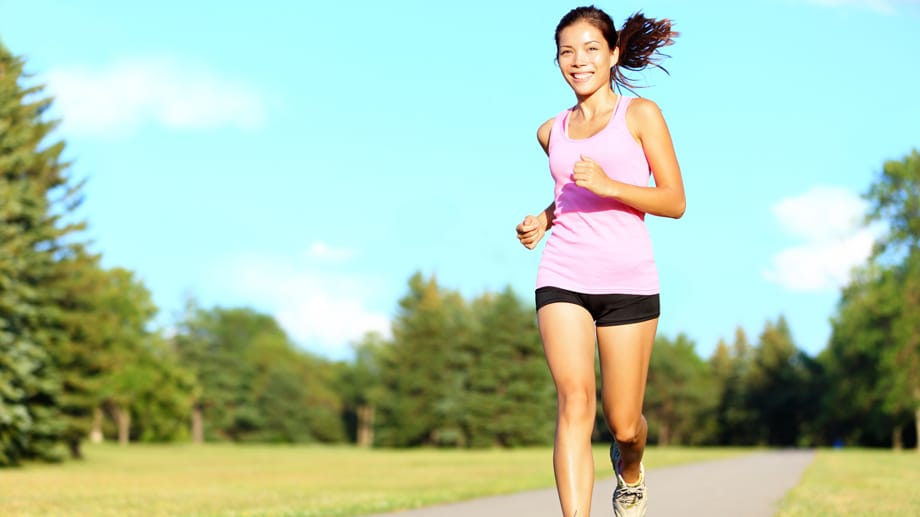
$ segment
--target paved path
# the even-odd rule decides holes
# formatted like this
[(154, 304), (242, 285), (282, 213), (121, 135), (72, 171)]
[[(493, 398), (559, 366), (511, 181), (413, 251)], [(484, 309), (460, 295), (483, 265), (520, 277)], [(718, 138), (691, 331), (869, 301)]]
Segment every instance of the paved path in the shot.
[[(790, 488), (798, 484), (802, 473), (815, 456), (812, 451), (789, 450), (761, 452), (736, 458), (654, 469), (647, 472), (649, 495), (648, 516), (715, 517), (725, 516), (766, 517), (774, 515), (776, 505)], [(378, 517), (557, 517), (562, 515), (554, 488), (501, 496), (490, 497), (466, 502), (373, 516)], [(612, 516), (611, 496), (614, 486), (612, 478), (596, 482), (591, 516)]]

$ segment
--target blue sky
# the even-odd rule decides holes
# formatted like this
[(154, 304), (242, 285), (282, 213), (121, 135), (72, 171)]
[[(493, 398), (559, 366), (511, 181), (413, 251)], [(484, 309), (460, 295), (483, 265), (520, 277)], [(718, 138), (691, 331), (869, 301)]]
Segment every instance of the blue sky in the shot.
[[(295, 340), (308, 350), (332, 358), (348, 358), (351, 343), (367, 330), (386, 331), (411, 274), (419, 270), (469, 298), (510, 285), (529, 303), (541, 250), (526, 251), (513, 236), (516, 222), (550, 203), (553, 183), (534, 134), (538, 125), (575, 101), (554, 65), (553, 30), (560, 17), (577, 4), (566, 2), (367, 2), (224, 2), (0, 1), (0, 39), (57, 98), (54, 110), (76, 176), (88, 178), (83, 212), (105, 265), (131, 268), (151, 291), (166, 326), (190, 293), (205, 305), (248, 305), (275, 315)], [(671, 73), (647, 72), (641, 94), (659, 103), (670, 126), (686, 184), (689, 209), (682, 220), (648, 218), (663, 286), (661, 334), (688, 333), (704, 357), (740, 324), (755, 339), (766, 320), (785, 314), (799, 347), (816, 354), (830, 337), (830, 320), (850, 267), (865, 261), (873, 232), (856, 224), (865, 208), (859, 198), (887, 159), (900, 159), (920, 143), (920, 102), (917, 97), (920, 13), (918, 0), (751, 0), (744, 2), (660, 1), (599, 2), (619, 25), (633, 10), (671, 19), (682, 33), (665, 64)]]

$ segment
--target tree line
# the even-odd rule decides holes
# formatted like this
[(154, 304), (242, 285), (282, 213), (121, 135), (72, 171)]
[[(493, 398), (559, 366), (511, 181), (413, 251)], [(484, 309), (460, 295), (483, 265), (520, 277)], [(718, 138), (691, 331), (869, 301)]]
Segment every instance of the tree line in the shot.
[[(510, 288), (469, 299), (418, 272), (410, 278), (392, 323), (392, 337), (369, 334), (354, 345), (354, 359), (333, 362), (297, 348), (273, 317), (248, 308), (201, 307), (192, 300), (169, 332), (151, 326), (157, 311), (147, 288), (126, 268), (103, 268), (78, 216), (83, 184), (71, 175), (71, 164), (61, 159), (66, 144), (53, 136), (57, 122), (45, 116), (53, 100), (39, 86), (29, 85), (23, 62), (0, 44), (0, 467), (35, 459), (54, 461), (80, 456), (83, 442), (108, 437), (122, 443), (188, 441), (356, 443), (365, 446), (510, 447), (551, 444), (555, 422), (555, 392), (544, 359), (532, 303), (522, 301)], [(916, 447), (920, 413), (920, 157), (916, 150), (900, 161), (888, 161), (866, 195), (871, 207), (869, 219), (886, 222), (890, 231), (879, 242), (873, 256), (842, 291), (829, 344), (814, 358), (798, 348), (782, 315), (767, 323), (753, 341), (740, 327), (729, 342), (719, 342), (710, 357), (699, 357), (696, 345), (686, 334), (656, 338), (645, 401), (653, 444), (809, 446), (826, 445)], [(595, 440), (611, 439), (598, 414)]]

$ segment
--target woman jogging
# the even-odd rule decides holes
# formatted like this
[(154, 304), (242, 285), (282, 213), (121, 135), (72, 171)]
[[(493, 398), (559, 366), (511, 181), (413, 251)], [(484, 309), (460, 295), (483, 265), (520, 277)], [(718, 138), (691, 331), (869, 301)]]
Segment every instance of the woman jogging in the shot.
[(539, 264), (535, 294), (539, 327), (550, 372), (557, 390), (558, 410), (553, 460), (557, 489), (564, 517), (589, 515), (595, 474), (590, 442), (596, 416), (595, 343), (599, 352), (604, 416), (615, 440), (610, 449), (617, 482), (612, 501), (616, 515), (644, 515), (647, 498), (642, 459), (648, 427), (642, 411), (649, 362), (659, 317), (659, 282), (650, 239), (644, 221), (645, 214), (678, 218), (685, 212), (685, 195), (680, 171), (666, 123), (657, 105), (649, 100), (618, 95), (621, 86), (631, 86), (622, 69), (636, 71), (655, 65), (656, 50), (672, 43), (671, 21), (649, 19), (638, 13), (628, 19), (619, 33), (607, 13), (592, 6), (573, 9), (562, 18), (555, 31), (558, 65), (563, 77), (574, 92), (578, 103), (541, 125), (536, 135), (548, 159), (555, 186), (553, 203), (537, 216), (528, 215), (516, 228), (520, 242), (532, 250), (548, 230), (552, 229)]

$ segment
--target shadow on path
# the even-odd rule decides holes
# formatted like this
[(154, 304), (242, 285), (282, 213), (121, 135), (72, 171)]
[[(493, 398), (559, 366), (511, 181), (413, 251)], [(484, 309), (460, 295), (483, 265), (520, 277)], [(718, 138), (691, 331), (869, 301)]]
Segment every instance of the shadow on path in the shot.
[[(647, 472), (649, 491), (648, 516), (715, 517), (723, 516), (766, 517), (774, 515), (776, 507), (787, 491), (797, 485), (803, 472), (813, 459), (815, 452), (804, 450), (761, 451), (735, 458), (654, 469)], [(561, 513), (555, 489), (545, 489), (426, 508), (371, 516), (378, 517), (559, 517)], [(614, 483), (612, 478), (598, 481), (595, 486), (591, 516), (613, 516), (611, 500)]]

